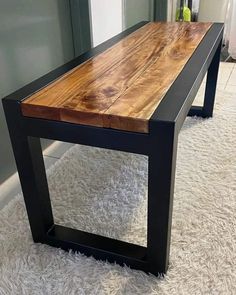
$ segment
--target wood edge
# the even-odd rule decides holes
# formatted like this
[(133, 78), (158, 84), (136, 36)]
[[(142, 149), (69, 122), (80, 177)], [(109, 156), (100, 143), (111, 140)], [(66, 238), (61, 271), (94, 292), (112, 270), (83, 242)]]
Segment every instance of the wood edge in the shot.
[(142, 133), (149, 133), (149, 127), (148, 120), (139, 118), (123, 116), (118, 115), (104, 114), (103, 117), (103, 127), (108, 128), (121, 130), (126, 131)]
[(62, 121), (77, 124), (92, 126), (97, 127), (103, 127), (102, 113), (84, 111), (80, 111), (69, 109), (62, 108), (64, 109), (60, 109), (60, 121)]
[(60, 110), (52, 107), (37, 105), (33, 105), (33, 108), (31, 104), (24, 103), (20, 103), (22, 115), (28, 117), (39, 118), (44, 119), (55, 120), (60, 121)]

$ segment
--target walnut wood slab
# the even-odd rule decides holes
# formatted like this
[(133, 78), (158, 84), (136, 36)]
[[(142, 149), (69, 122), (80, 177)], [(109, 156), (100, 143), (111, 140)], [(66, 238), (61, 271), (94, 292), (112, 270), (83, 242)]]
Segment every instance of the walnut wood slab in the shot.
[(25, 99), (20, 105), (24, 116), (41, 118), (115, 129), (137, 132), (148, 133), (149, 120), (168, 90), (179, 74), (211, 26), (211, 23), (153, 23), (147, 24), (102, 53), (96, 56), (62, 76), (57, 80)]

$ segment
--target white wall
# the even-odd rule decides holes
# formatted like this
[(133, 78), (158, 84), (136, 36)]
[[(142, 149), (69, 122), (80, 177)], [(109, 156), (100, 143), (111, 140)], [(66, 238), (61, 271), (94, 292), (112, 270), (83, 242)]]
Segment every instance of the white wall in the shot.
[(128, 28), (142, 21), (149, 20), (150, 20), (150, 18), (153, 13), (153, 0), (124, 0), (124, 28)]
[[(170, 20), (171, 18), (171, 21), (175, 21), (176, 16), (177, 4), (177, 0), (173, 0), (171, 1), (172, 3), (172, 7), (171, 16)], [(171, 2), (170, 5), (171, 7)]]
[(168, 0), (167, 5), (167, 21), (172, 21), (173, 9), (173, 0)]
[(122, 0), (90, 0), (91, 18), (92, 35), (93, 41), (93, 46), (96, 46), (101, 43), (114, 36), (122, 31), (122, 26), (123, 22), (122, 17)]
[(200, 2), (199, 17), (199, 21), (207, 21), (220, 22), (224, 22), (228, 3), (228, 0), (203, 0), (201, 1)]

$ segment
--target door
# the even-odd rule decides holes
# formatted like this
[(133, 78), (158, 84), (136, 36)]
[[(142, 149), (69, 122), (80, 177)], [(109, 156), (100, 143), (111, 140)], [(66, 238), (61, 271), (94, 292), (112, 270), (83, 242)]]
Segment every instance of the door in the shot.
[[(35, 0), (30, 1), (26, 0), (10, 0), (0, 0), (0, 99), (59, 66), (74, 58), (75, 55), (78, 55), (88, 49), (90, 42), (87, 37), (83, 45), (83, 36), (89, 37), (88, 0), (77, 1), (73, 0), (43, 0), (39, 1)], [(16, 170), (2, 106), (0, 102), (0, 184), (12, 174), (16, 171)], [(78, 33), (78, 27), (75, 22), (76, 18), (81, 25), (88, 23), (88, 28), (83, 27), (82, 33)], [(83, 20), (80, 19), (80, 11), (78, 4), (80, 2), (87, 13), (83, 13)], [(77, 40), (73, 38), (73, 25)], [(73, 10), (73, 16), (71, 12), (71, 7)]]
[(125, 29), (130, 27), (141, 21), (146, 21), (144, 20), (151, 21), (163, 21), (170, 20), (171, 16), (171, 7), (172, 1), (170, 0), (123, 0), (123, 14), (124, 18), (123, 23), (123, 28)]
[(124, 0), (123, 3), (123, 14), (124, 18), (123, 23), (124, 29), (128, 28), (136, 24), (141, 21), (148, 20), (153, 20), (154, 16), (154, 1), (152, 0)]

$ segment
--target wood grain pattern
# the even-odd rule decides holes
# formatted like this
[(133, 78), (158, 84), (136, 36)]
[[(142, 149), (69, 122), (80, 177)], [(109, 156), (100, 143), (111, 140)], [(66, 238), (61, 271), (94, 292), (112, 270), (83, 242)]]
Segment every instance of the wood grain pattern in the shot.
[(56, 81), (37, 92), (22, 102), (21, 106), (23, 115), (102, 127), (131, 131), (148, 133), (148, 123), (151, 116), (182, 69), (210, 27), (211, 23), (149, 23), (104, 52), (93, 58), (69, 72)]

